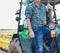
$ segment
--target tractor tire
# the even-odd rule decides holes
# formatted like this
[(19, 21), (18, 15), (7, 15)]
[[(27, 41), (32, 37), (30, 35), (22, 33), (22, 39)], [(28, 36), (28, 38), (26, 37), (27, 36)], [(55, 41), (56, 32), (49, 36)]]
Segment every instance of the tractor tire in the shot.
[(12, 39), (9, 46), (8, 53), (22, 53), (21, 47), (19, 43), (19, 39), (17, 38), (13, 38), (15, 39)]

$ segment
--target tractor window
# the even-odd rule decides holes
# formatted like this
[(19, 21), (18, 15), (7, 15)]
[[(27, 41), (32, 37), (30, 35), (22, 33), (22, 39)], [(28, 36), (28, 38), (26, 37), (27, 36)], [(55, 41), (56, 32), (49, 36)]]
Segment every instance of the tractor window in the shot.
[(60, 4), (58, 4), (54, 7), (56, 7), (56, 15), (58, 21), (59, 19), (58, 23), (60, 24)]

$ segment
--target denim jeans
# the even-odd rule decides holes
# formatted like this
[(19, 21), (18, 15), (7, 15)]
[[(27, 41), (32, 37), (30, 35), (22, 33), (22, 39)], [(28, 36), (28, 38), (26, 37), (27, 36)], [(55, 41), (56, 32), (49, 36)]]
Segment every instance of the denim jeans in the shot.
[(50, 34), (50, 29), (47, 27), (43, 28), (39, 28), (35, 29), (34, 34), (35, 32), (35, 38), (33, 39), (35, 46), (35, 52), (38, 53), (43, 53), (43, 42), (44, 44), (43, 36), (49, 36)]

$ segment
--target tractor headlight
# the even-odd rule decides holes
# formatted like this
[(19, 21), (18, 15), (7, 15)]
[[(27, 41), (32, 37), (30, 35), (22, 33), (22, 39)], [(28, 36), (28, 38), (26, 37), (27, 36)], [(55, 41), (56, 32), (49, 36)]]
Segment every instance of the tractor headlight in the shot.
[(54, 29), (56, 25), (54, 22), (50, 22), (52, 23), (49, 23), (49, 27), (50, 29)]

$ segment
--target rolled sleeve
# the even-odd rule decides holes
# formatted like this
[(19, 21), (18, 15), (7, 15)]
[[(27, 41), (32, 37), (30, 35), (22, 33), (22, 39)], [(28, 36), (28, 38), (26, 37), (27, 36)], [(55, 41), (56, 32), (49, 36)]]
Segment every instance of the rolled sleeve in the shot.
[(24, 18), (28, 19), (26, 18), (31, 18), (32, 14), (32, 10), (30, 6), (27, 6), (25, 11), (25, 15), (26, 17)]

